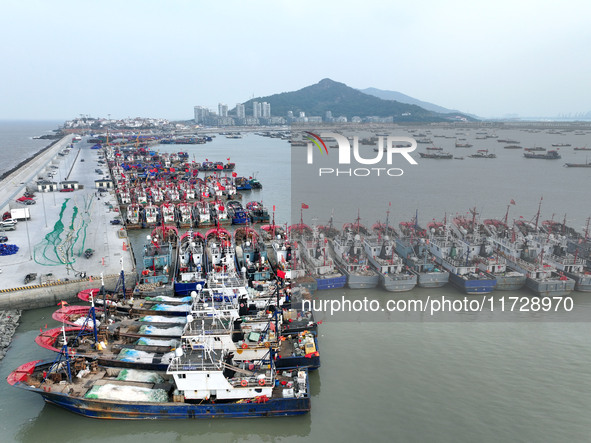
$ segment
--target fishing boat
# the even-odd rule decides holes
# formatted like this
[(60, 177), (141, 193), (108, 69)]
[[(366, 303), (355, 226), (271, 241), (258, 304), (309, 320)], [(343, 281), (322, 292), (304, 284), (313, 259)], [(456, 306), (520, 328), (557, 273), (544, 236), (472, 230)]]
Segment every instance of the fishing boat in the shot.
[(430, 252), (427, 244), (428, 236), (426, 229), (420, 227), (417, 222), (418, 213), (413, 220), (409, 222), (401, 222), (399, 225), (402, 235), (396, 238), (396, 252), (400, 256), (411, 271), (417, 274), (417, 283), (419, 287), (430, 288), (436, 288), (441, 287), (448, 283), (449, 279), (449, 272), (444, 269), (435, 262), (435, 258)]
[(126, 224), (127, 228), (133, 228), (140, 227), (141, 221), (142, 207), (138, 204), (132, 204), (127, 207), (127, 211)]
[(546, 256), (546, 261), (569, 278), (575, 281), (575, 290), (583, 292), (591, 292), (591, 272), (585, 269), (586, 261), (579, 256), (577, 251), (573, 254), (568, 253), (567, 237), (556, 236), (549, 234), (547, 238), (550, 243), (554, 245), (553, 249), (550, 254)]
[(251, 201), (246, 204), (246, 210), (250, 218), (250, 222), (254, 224), (255, 223), (266, 223), (270, 221), (270, 216), (267, 209), (263, 206), (262, 202), (255, 201)]
[(473, 158), (488, 158), (488, 159), (492, 158), (496, 158), (496, 154), (492, 153), (489, 153), (488, 149), (478, 149), (476, 153), (468, 156), (468, 157)]
[(145, 206), (144, 209), (145, 222), (148, 226), (152, 226), (156, 225), (159, 221), (159, 210), (157, 206), (151, 204)]
[(524, 157), (530, 159), (546, 159), (551, 160), (560, 159), (561, 157), (557, 150), (550, 150), (544, 153), (524, 152)]
[(263, 189), (263, 186), (259, 180), (255, 178), (249, 178), (249, 183), (252, 189), (259, 189), (257, 190)]
[(591, 168), (591, 161), (588, 160), (584, 163), (565, 163), (565, 165), (563, 166), (570, 167), (576, 167)]
[(533, 291), (536, 295), (548, 297), (559, 296), (565, 296), (571, 293), (575, 287), (575, 281), (560, 273), (554, 267), (549, 264), (544, 262), (544, 247), (540, 250), (530, 249), (527, 239), (523, 238), (519, 240), (511, 239), (503, 239), (492, 237), (490, 239), (497, 253), (504, 257), (512, 268), (526, 275), (526, 287)]
[(174, 287), (175, 294), (183, 296), (191, 294), (192, 291), (199, 291), (199, 286), (204, 287), (206, 278), (206, 271), (207, 267), (205, 249), (205, 236), (199, 232), (190, 230), (182, 235), (180, 240), (178, 257), (177, 262), (177, 270), (175, 274)]
[(213, 216), (212, 218), (215, 220), (216, 224), (225, 226), (230, 225), (232, 221), (227, 211), (227, 209), (223, 202), (219, 200), (215, 200), (210, 202), (210, 211)]
[(552, 220), (547, 220), (542, 222), (542, 224), (548, 233), (558, 236), (562, 239), (566, 239), (567, 252), (583, 259), (587, 261), (587, 268), (591, 268), (591, 243), (589, 235), (589, 230), (591, 222), (591, 217), (587, 218), (584, 231), (581, 233), (566, 224), (566, 214), (563, 223)]
[(168, 338), (162, 339), (143, 337), (139, 338), (131, 337), (119, 337), (107, 336), (106, 327), (100, 328), (68, 327), (64, 326), (43, 331), (35, 338), (35, 342), (43, 348), (59, 353), (64, 345), (68, 346), (70, 355), (78, 357), (88, 357), (96, 360), (101, 364), (107, 364), (115, 367), (156, 370), (166, 370), (174, 354), (173, 350), (180, 345), (180, 338)]
[(211, 349), (187, 350), (177, 349), (175, 356), (165, 372), (123, 369), (109, 366), (103, 366), (84, 358), (73, 360), (65, 349), (58, 360), (50, 361), (34, 361), (24, 364), (9, 374), (7, 380), (9, 384), (41, 395), (45, 401), (75, 413), (94, 418), (125, 419), (166, 419), (229, 418), (282, 416), (306, 414), (310, 409), (310, 398), (308, 372), (304, 369), (277, 372), (273, 366), (255, 361), (250, 364), (234, 364), (233, 355), (226, 351), (216, 351)]
[(242, 206), (242, 204), (236, 200), (229, 200), (226, 205), (228, 209), (228, 213), (232, 220), (232, 225), (241, 224), (245, 224), (248, 222), (249, 218), (247, 213)]
[(495, 289), (497, 282), (494, 276), (486, 272), (479, 269), (477, 265), (470, 260), (470, 254), (476, 252), (469, 245), (456, 239), (452, 238), (448, 225), (443, 222), (443, 235), (437, 235), (437, 230), (433, 227), (430, 234), (428, 246), (430, 251), (435, 258), (436, 262), (449, 272), (449, 281), (460, 290), (467, 294), (486, 294), (491, 292)]
[(360, 234), (351, 228), (344, 228), (343, 232), (330, 241), (337, 266), (347, 277), (347, 286), (352, 289), (360, 289), (375, 288), (380, 281), (378, 273), (371, 267), (366, 253), (365, 252), (362, 239)]
[(323, 235), (319, 233), (317, 226), (313, 226), (311, 235), (302, 235), (299, 239), (299, 243), (302, 247), (302, 257), (308, 274), (316, 280), (318, 290), (341, 288), (345, 286), (347, 279), (336, 267), (334, 262), (328, 253), (327, 248), (328, 241)]
[(160, 208), (161, 218), (162, 222), (165, 224), (173, 224), (175, 221), (174, 212), (175, 214), (175, 209), (173, 204), (171, 203), (163, 203)]
[(485, 225), (479, 222), (476, 217), (477, 215), (476, 208), (472, 208), (470, 212), (472, 216), (470, 217), (459, 215), (453, 218), (452, 227), (452, 233), (466, 252), (467, 256), (467, 260), (476, 265), (478, 270), (491, 275), (498, 281), (494, 290), (511, 291), (520, 289), (525, 285), (526, 279), (525, 274), (509, 267), (505, 258), (495, 254), (494, 249), (487, 239), (486, 234)]
[(232, 240), (232, 236), (229, 231), (221, 227), (217, 227), (209, 230), (205, 233), (206, 243), (206, 250), (208, 269), (209, 274), (214, 277), (223, 275), (234, 276), (237, 274), (235, 260), (235, 249)]
[(196, 220), (198, 227), (208, 227), (214, 225), (211, 217), (209, 205), (207, 201), (203, 200), (199, 200), (194, 203), (194, 220)]
[(262, 242), (257, 231), (247, 225), (243, 227), (239, 227), (234, 231), (233, 236), (236, 247), (236, 257), (238, 268), (245, 271), (249, 282), (263, 282), (271, 279), (271, 267), (267, 258), (267, 253), (266, 248)]
[(437, 159), (452, 159), (453, 155), (450, 153), (445, 152), (441, 151), (436, 151), (438, 152), (427, 153), (419, 152), (420, 158)]
[(182, 228), (189, 228), (193, 226), (193, 220), (191, 206), (186, 202), (182, 202), (177, 205), (176, 219), (177, 223)]
[(373, 268), (378, 272), (381, 284), (387, 291), (396, 292), (408, 291), (414, 288), (417, 283), (417, 275), (409, 271), (400, 257), (395, 252), (395, 242), (388, 236), (373, 235), (364, 239), (364, 247), (370, 263)]
[(235, 179), (236, 189), (239, 191), (249, 191), (253, 188), (252, 187), (249, 180), (245, 177), (236, 177)]
[(270, 241), (270, 249), (269, 260), (277, 275), (287, 281), (288, 281), (304, 277), (305, 271), (301, 266), (296, 266), (301, 263), (297, 258), (296, 254), (298, 253), (297, 243), (289, 241), (285, 232), (276, 230), (276, 235), (273, 236)]

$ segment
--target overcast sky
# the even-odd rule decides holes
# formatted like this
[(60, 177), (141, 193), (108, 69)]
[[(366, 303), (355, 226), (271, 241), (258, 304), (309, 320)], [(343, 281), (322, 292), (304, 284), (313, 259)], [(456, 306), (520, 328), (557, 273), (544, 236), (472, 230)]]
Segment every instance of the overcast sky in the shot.
[(550, 116), (591, 111), (590, 65), (591, 29), (591, 1), (477, 1), (473, 0), (343, 1), (285, 1), (109, 0), (91, 1), (3, 0), (1, 34), (0, 119), (69, 119), (84, 113), (96, 117), (162, 117), (172, 119), (192, 119), (195, 104), (217, 109), (218, 101), (232, 106), (249, 98), (300, 89), (327, 77), (356, 88), (372, 87), (397, 91), (425, 101), (486, 117), (515, 113), (524, 116)]

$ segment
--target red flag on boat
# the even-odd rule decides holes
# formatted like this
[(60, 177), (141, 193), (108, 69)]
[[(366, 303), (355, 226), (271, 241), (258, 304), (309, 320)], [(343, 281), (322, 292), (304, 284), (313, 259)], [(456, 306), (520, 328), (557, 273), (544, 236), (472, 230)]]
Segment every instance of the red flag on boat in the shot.
[(278, 270), (277, 272), (277, 276), (280, 278), (285, 279), (286, 275), (287, 274), (283, 271), (282, 270)]
[(230, 158), (227, 158), (227, 161), (230, 161)]
[(232, 177), (237, 177), (237, 173), (235, 172), (233, 172), (232, 175)]
[(273, 207), (273, 211), (277, 210), (276, 209), (274, 204)]
[(516, 205), (516, 203), (514, 199), (511, 199), (510, 204), (515, 205)]
[(309, 207), (310, 206), (304, 203), (302, 203), (301, 206), (302, 209), (308, 209)]
[(217, 165), (217, 169), (219, 170), (223, 170), (223, 166), (221, 165)]

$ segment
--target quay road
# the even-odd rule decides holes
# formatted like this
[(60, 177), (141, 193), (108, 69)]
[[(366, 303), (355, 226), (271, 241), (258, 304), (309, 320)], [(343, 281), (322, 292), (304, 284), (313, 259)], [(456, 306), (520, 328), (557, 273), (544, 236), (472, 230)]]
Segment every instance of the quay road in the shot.
[[(97, 163), (99, 150), (90, 150), (91, 145), (83, 141), (74, 144), (69, 154), (62, 156), (57, 154), (70, 145), (72, 139), (71, 135), (65, 137), (0, 182), (0, 213), (16, 208), (27, 208), (30, 212), (30, 219), (18, 221), (16, 230), (0, 232), (8, 237), (6, 244), (18, 245), (18, 253), (0, 257), (0, 309), (24, 309), (55, 305), (60, 300), (75, 300), (77, 292), (82, 289), (100, 286), (100, 275), (105, 276), (105, 287), (113, 290), (122, 268), (126, 274), (126, 287), (133, 287), (136, 277), (134, 258), (123, 225), (112, 225), (110, 221), (118, 218), (116, 197), (114, 191), (99, 193), (94, 181), (109, 175), (108, 167)], [(35, 192), (36, 205), (25, 205), (14, 201), (24, 193), (27, 186), (34, 187), (40, 175), (44, 176), (53, 169), (49, 165), (54, 165), (55, 176), (51, 180), (57, 182), (65, 180), (77, 181), (81, 189), (70, 192)], [(24, 279), (28, 273), (35, 273), (37, 278), (25, 286)], [(84, 256), (85, 249), (91, 249), (95, 252), (89, 259)], [(94, 169), (101, 169), (103, 174), (98, 174)]]

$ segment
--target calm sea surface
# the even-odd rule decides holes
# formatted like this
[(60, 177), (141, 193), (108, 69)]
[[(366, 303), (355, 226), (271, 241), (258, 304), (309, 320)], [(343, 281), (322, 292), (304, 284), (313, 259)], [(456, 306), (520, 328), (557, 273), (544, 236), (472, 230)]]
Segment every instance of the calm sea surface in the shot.
[[(191, 442), (205, 439), (209, 442), (394, 441), (408, 442), (589, 441), (591, 433), (591, 383), (588, 376), (591, 365), (591, 297), (573, 292), (573, 311), (500, 313), (499, 309), (445, 316), (409, 314), (403, 318), (381, 314), (326, 318), (320, 329), (322, 368), (311, 376), (313, 410), (308, 416), (295, 418), (208, 421), (108, 422), (83, 418), (45, 404), (38, 396), (13, 388), (0, 381), (0, 442), (168, 442)], [(220, 137), (205, 145), (183, 146), (198, 161), (232, 159), (239, 175), (257, 176), (265, 189), (244, 197), (243, 201), (262, 199), (270, 209), (275, 205), (278, 224), (299, 218), (301, 202), (309, 205), (303, 216), (309, 224), (314, 216), (323, 224), (333, 212), (336, 226), (355, 219), (358, 208), (363, 222), (370, 226), (390, 209), (390, 223), (410, 219), (418, 208), (421, 223), (477, 208), (482, 217), (503, 217), (511, 198), (510, 218), (533, 218), (542, 197), (542, 219), (566, 217), (573, 227), (580, 228), (591, 214), (591, 169), (563, 168), (564, 161), (586, 162), (585, 151), (575, 153), (573, 147), (591, 144), (591, 135), (533, 133), (515, 129), (493, 131), (500, 138), (510, 138), (525, 147), (537, 145), (549, 148), (552, 143), (571, 143), (572, 147), (561, 147), (562, 161), (525, 160), (521, 150), (506, 150), (494, 139), (476, 140), (476, 129), (461, 130), (473, 149), (453, 148), (455, 140), (432, 137), (439, 134), (456, 135), (457, 129), (430, 129), (433, 143), (466, 158), (462, 160), (418, 160), (419, 165), (397, 164), (405, 175), (385, 181), (371, 178), (317, 181), (306, 170), (290, 165), (290, 149), (287, 142), (249, 135), (237, 140)], [(40, 327), (57, 325), (51, 318), (52, 308), (25, 312), (9, 353), (0, 364), (0, 378), (25, 361), (52, 357), (51, 353), (36, 346), (33, 341)], [(1, 123), (0, 144), (4, 152), (16, 133), (27, 134), (22, 140), (40, 133), (43, 124)], [(387, 300), (396, 295), (380, 291), (337, 290), (318, 297)], [(460, 299), (464, 297), (450, 287), (437, 290), (416, 290), (408, 295), (418, 300), (438, 296)], [(497, 159), (471, 159), (466, 157), (475, 149), (488, 149), (497, 154)], [(38, 147), (22, 142), (25, 154), (13, 160), (13, 165), (48, 143), (41, 141)], [(505, 295), (519, 297), (532, 295), (521, 291)], [(136, 234), (136, 243), (146, 233)]]

